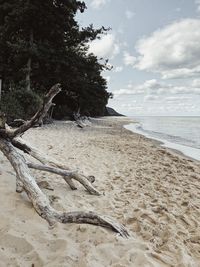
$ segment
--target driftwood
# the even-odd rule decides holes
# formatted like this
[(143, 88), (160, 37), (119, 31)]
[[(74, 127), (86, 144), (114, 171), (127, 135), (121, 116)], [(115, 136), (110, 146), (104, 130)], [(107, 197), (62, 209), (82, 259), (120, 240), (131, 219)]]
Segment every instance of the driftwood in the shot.
[[(92, 184), (95, 180), (94, 176), (86, 176), (76, 170), (72, 170), (63, 164), (53, 159), (49, 158), (27, 143), (20, 137), (23, 133), (32, 127), (36, 124), (40, 123), (52, 105), (52, 100), (55, 95), (59, 93), (61, 89), (59, 83), (51, 88), (48, 94), (44, 97), (44, 101), (42, 106), (36, 114), (28, 121), (23, 122), (22, 125), (15, 129), (8, 126), (4, 114), (0, 114), (0, 149), (11, 164), (16, 173), (16, 192), (20, 193), (25, 190), (36, 211), (42, 218), (46, 219), (51, 226), (54, 226), (56, 222), (65, 223), (88, 223), (109, 228), (115, 231), (124, 237), (130, 236), (124, 226), (114, 221), (110, 218), (105, 216), (99, 215), (93, 212), (61, 212), (57, 211), (50, 205), (50, 201), (42, 191), (31, 174), (29, 169), (35, 169), (40, 171), (44, 171), (56, 174), (62, 177), (72, 190), (76, 190), (77, 188), (74, 181), (78, 182), (91, 194), (96, 195), (100, 195), (100, 193)], [(28, 162), (25, 157), (25, 154), (29, 154), (32, 158), (36, 159), (41, 163)], [(24, 156), (20, 151), (24, 152)]]
[(81, 116), (80, 112), (80, 108), (78, 111), (73, 113), (73, 118), (75, 121), (78, 127), (83, 128), (87, 126), (91, 126), (91, 122), (89, 117), (85, 116)]
[(73, 117), (78, 127), (83, 128), (86, 126), (83, 122), (81, 118), (81, 116), (79, 112), (79, 111), (75, 113), (73, 113)]

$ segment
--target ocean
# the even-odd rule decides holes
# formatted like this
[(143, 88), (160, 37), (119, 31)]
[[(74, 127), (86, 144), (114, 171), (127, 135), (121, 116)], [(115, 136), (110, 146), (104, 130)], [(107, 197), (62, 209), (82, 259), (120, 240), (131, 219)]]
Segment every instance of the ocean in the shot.
[(188, 156), (197, 160), (200, 160), (200, 117), (177, 117), (173, 116), (167, 117), (152, 116), (150, 117), (135, 117), (131, 118), (138, 123), (132, 123), (124, 127), (130, 130), (139, 133), (145, 136), (162, 142), (164, 146), (178, 150), (187, 156)]

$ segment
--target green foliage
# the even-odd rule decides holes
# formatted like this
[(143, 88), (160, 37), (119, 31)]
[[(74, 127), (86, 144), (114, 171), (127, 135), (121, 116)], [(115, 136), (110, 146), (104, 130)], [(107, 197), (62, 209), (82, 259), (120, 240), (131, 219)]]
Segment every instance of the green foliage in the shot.
[(38, 109), (41, 106), (42, 102), (41, 98), (35, 92), (31, 91), (26, 91), (23, 87), (21, 88), (17, 88), (16, 90), (8, 91), (7, 92), (3, 94), (0, 107), (1, 111), (7, 114), (7, 117), (9, 121), (11, 121), (17, 118), (26, 119), (30, 118)]
[[(84, 12), (86, 7), (84, 2), (73, 0), (47, 0), (43, 1), (39, 0), (14, 0), (4, 1), (0, 0), (0, 73), (3, 77), (3, 89), (5, 99), (13, 98), (16, 105), (22, 105), (22, 108), (17, 106), (16, 116), (22, 112), (33, 113), (29, 109), (31, 105), (25, 89), (27, 84), (21, 85), (22, 82), (27, 81), (27, 74), (31, 84), (31, 90), (38, 94), (43, 94), (54, 84), (60, 82), (62, 85), (66, 101), (63, 103), (57, 100), (58, 107), (55, 111), (63, 114), (72, 112), (80, 109), (81, 113), (89, 112), (92, 115), (103, 115), (104, 109), (110, 95), (107, 91), (107, 87), (106, 80), (101, 76), (101, 72), (107, 68), (107, 61), (100, 63), (95, 55), (88, 53), (88, 42), (94, 40), (104, 34), (109, 30), (104, 28), (94, 29), (93, 24), (81, 29), (75, 19), (76, 12)], [(19, 99), (19, 91), (26, 96), (23, 101)], [(9, 88), (12, 83), (12, 88), (11, 95), (7, 95)], [(69, 92), (76, 96), (76, 98), (70, 97)], [(9, 104), (4, 103), (9, 111)], [(28, 111), (24, 108), (28, 106)], [(65, 107), (69, 104), (69, 108)]]

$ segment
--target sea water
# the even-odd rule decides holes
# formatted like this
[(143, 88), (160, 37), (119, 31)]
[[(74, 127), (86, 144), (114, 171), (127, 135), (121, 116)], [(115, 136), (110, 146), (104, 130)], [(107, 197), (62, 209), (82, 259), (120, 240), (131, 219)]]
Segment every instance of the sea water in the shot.
[(184, 154), (195, 159), (200, 160), (200, 117), (174, 117), (176, 116), (164, 117), (153, 116), (151, 117), (137, 117), (131, 118), (137, 123), (132, 123), (125, 126), (125, 128), (144, 135), (150, 138), (155, 139), (162, 142), (164, 146), (171, 148), (176, 149), (180, 151)]

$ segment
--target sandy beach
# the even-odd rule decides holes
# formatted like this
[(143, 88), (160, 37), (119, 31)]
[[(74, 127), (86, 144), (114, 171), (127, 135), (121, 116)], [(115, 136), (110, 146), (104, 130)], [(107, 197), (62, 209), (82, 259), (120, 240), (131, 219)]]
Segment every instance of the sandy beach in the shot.
[(127, 226), (131, 234), (131, 238), (123, 239), (110, 230), (92, 225), (64, 224), (59, 224), (53, 229), (49, 228), (47, 222), (38, 216), (25, 194), (19, 194), (15, 192), (15, 175), (13, 170), (6, 159), (0, 153), (0, 267), (10, 266), (14, 267), (104, 267), (108, 266), (117, 267), (137, 266), (146, 267), (162, 267), (166, 266), (183, 267), (200, 267), (200, 162), (192, 160), (167, 148), (160, 147), (158, 143), (122, 128), (124, 124), (128, 124), (130, 120), (123, 118), (103, 118), (94, 120), (91, 127), (79, 128), (72, 122), (59, 122), (39, 128), (35, 128), (28, 131), (23, 138), (45, 153), (64, 163), (72, 169), (78, 169), (87, 175), (92, 175), (96, 176), (95, 187), (103, 194), (99, 197), (90, 195), (78, 184), (78, 190), (72, 191), (64, 181), (58, 176), (36, 171), (32, 172), (38, 181), (48, 181), (54, 190), (43, 190), (50, 198), (55, 209), (65, 211), (73, 211), (78, 210), (93, 211), (110, 216)]

